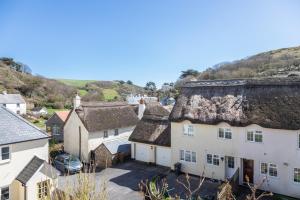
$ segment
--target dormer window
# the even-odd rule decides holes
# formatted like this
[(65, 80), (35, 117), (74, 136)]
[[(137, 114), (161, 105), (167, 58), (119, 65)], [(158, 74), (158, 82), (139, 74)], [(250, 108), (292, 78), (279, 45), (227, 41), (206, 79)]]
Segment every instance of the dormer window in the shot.
[(261, 143), (263, 142), (263, 138), (262, 131), (247, 131), (247, 141)]
[(108, 131), (104, 131), (104, 138), (107, 138), (108, 136)]
[(114, 134), (115, 136), (119, 135), (119, 130), (117, 129), (113, 130), (115, 131)]
[(227, 128), (219, 128), (218, 137), (224, 139), (232, 139), (232, 134), (231, 129)]
[(194, 134), (194, 129), (193, 125), (187, 124), (185, 124), (183, 128), (184, 130), (183, 129), (184, 135), (193, 136)]

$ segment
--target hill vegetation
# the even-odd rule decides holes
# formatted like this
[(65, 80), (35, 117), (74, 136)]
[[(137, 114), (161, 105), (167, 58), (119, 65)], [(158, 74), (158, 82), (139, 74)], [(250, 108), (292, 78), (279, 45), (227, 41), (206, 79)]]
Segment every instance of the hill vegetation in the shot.
[[(145, 90), (141, 87), (135, 85), (130, 81), (106, 81), (84, 80), (78, 80), (58, 79), (60, 80), (51, 79), (40, 76), (35, 76), (31, 74), (31, 70), (28, 66), (22, 64), (23, 67), (19, 68), (19, 63), (10, 58), (0, 59), (0, 92), (5, 90), (9, 93), (19, 93), (23, 95), (28, 103), (28, 108), (35, 106), (44, 106), (57, 109), (70, 108), (72, 105), (72, 99), (76, 93), (83, 97), (83, 101), (120, 101), (124, 100), (128, 94), (144, 94)], [(26, 66), (26, 72), (22, 69)]]
[(196, 71), (198, 70), (190, 69), (183, 71), (176, 85), (181, 86), (185, 82), (191, 80), (206, 80), (223, 79), (242, 78), (265, 77), (274, 77), (295, 76), (299, 76), (300, 72), (300, 46), (298, 47), (284, 48), (261, 53), (243, 59), (230, 62), (223, 62), (216, 65), (207, 69), (202, 72)]

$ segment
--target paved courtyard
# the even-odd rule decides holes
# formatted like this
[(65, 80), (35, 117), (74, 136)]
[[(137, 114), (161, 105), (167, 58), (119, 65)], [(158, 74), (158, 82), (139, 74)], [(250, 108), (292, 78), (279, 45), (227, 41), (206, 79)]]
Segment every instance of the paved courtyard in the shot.
[[(104, 181), (107, 185), (107, 188), (109, 199), (114, 200), (142, 200), (143, 198), (139, 191), (138, 185), (142, 179), (143, 180), (150, 179), (159, 175), (161, 177), (166, 176), (167, 180), (169, 184), (170, 193), (175, 194), (184, 195), (184, 188), (175, 182), (177, 177), (174, 173), (170, 173), (169, 169), (164, 167), (154, 166), (149, 165), (142, 163), (132, 161), (121, 164), (117, 165), (112, 168), (108, 168), (90, 175), (94, 177), (96, 185), (99, 190), (101, 183), (102, 185)], [(200, 191), (200, 195), (202, 196), (215, 194), (215, 192), (219, 184), (215, 182), (206, 181)], [(58, 185), (59, 189), (66, 191), (69, 184), (76, 184), (76, 175), (72, 175), (65, 177), (63, 176), (59, 177)], [(196, 188), (199, 182), (199, 177), (191, 177), (192, 187)], [(184, 181), (184, 174), (179, 178)]]

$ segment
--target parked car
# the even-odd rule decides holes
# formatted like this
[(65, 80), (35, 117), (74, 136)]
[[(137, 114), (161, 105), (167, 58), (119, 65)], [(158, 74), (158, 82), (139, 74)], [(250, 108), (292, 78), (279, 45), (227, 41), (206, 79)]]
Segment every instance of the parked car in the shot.
[(80, 172), (83, 166), (80, 160), (75, 156), (68, 154), (61, 154), (57, 156), (56, 156), (53, 162), (55, 167), (60, 171), (63, 173), (68, 174), (72, 174)]

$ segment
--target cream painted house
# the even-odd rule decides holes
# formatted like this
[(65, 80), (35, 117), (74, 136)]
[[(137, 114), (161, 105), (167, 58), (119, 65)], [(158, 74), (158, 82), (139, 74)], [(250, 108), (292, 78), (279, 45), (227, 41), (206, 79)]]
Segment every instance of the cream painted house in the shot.
[(220, 180), (230, 179), (235, 174), (239, 174), (239, 184), (244, 184), (248, 175), (250, 183), (257, 184), (266, 177), (267, 179), (260, 189), (266, 190), (285, 195), (300, 198), (300, 79), (272, 79), (233, 80), (219, 81), (203, 81), (187, 83), (183, 89), (170, 116), (171, 124), (171, 144), (172, 154), (171, 168), (177, 161), (181, 163), (183, 172), (199, 175), (203, 173), (207, 177)]
[(21, 115), (26, 114), (26, 103), (23, 97), (19, 94), (7, 94), (7, 92), (5, 91), (1, 94), (0, 95), (0, 106), (6, 107), (6, 108), (15, 113)]
[[(95, 156), (102, 156), (100, 155), (93, 155), (94, 150), (104, 142), (111, 141), (116, 141), (115, 145), (120, 145), (120, 141), (125, 141), (124, 138), (128, 141), (128, 139), (139, 119), (132, 106), (125, 103), (115, 102), (110, 103), (98, 102), (81, 102), (78, 96), (74, 99), (74, 109), (70, 113), (65, 123), (64, 130), (64, 148), (65, 152), (76, 156), (86, 163), (90, 163), (92, 157), (93, 161)], [(122, 138), (122, 140), (118, 139)]]
[(0, 192), (1, 200), (35, 200), (42, 196), (47, 195), (53, 190), (56, 183), (56, 170), (49, 165), (46, 161), (48, 161), (48, 142), (49, 136), (19, 116), (0, 105), (0, 183)]
[(142, 118), (138, 123), (136, 127), (128, 140), (132, 142), (131, 149), (131, 158), (140, 161), (148, 163), (153, 163), (155, 164), (169, 167), (171, 164), (171, 129), (170, 124), (168, 119), (170, 112), (158, 103), (154, 103), (146, 104), (146, 108)]

